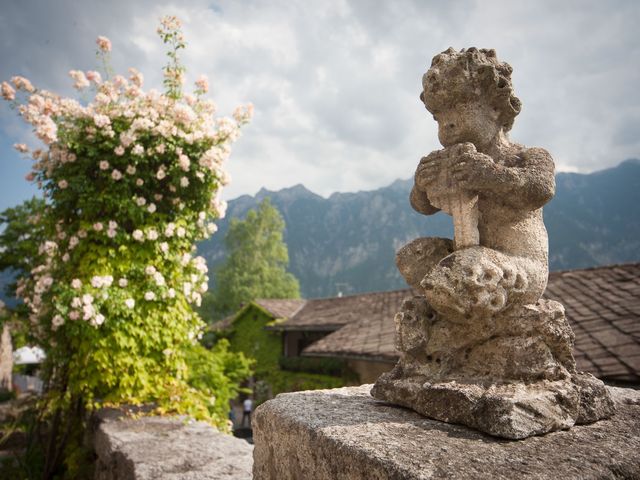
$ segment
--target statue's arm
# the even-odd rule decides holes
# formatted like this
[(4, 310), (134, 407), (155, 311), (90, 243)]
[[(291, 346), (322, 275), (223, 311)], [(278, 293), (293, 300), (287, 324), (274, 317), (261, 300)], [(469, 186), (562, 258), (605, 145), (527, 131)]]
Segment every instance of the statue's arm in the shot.
[(427, 195), (426, 191), (422, 190), (418, 185), (414, 184), (410, 194), (410, 203), (413, 209), (425, 215), (431, 215), (436, 213), (440, 210), (431, 204)]
[(545, 150), (541, 148), (529, 148), (522, 151), (519, 156), (519, 164), (514, 166), (507, 166), (494, 163), (491, 158), (483, 154), (475, 153), (466, 156), (461, 162), (467, 166), (456, 171), (462, 186), (481, 193), (500, 197), (501, 201), (517, 208), (532, 210), (540, 208), (550, 200), (555, 195), (555, 187), (554, 164), (551, 155)]
[(523, 166), (523, 170), (522, 175), (524, 184), (520, 191), (528, 204), (534, 209), (540, 208), (552, 199), (555, 194), (555, 166), (552, 157), (545, 149), (536, 147), (527, 149), (522, 152)]

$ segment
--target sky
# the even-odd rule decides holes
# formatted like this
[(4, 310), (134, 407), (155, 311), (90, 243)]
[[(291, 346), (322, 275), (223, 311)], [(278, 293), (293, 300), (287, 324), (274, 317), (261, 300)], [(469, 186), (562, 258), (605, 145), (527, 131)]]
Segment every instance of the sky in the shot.
[[(592, 172), (617, 165), (626, 158), (640, 158), (640, 2), (611, 0), (414, 1), (406, 0), (383, 1), (313, 0), (261, 1), (55, 0), (3, 0), (0, 10), (0, 81), (22, 74), (40, 88), (76, 97), (68, 71), (97, 69), (95, 37), (102, 34), (113, 41), (112, 66), (118, 74), (133, 66), (145, 75), (145, 88), (162, 88), (161, 68), (167, 61), (156, 28), (162, 15), (176, 15), (182, 20), (188, 46), (183, 56), (189, 85), (202, 73), (210, 78), (210, 96), (217, 102), (220, 114), (229, 115), (239, 103), (253, 102), (256, 116), (236, 144), (227, 165), (232, 181), (223, 194), (228, 199), (257, 192), (262, 186), (272, 191), (302, 183), (317, 194), (375, 189), (412, 176), (420, 157), (439, 147), (436, 124), (420, 102), (421, 78), (434, 55), (448, 48), (495, 48), (499, 58), (514, 67), (513, 84), (524, 106), (511, 133), (512, 140), (530, 146), (544, 147), (553, 154), (558, 171)], [(16, 204), (38, 192), (25, 178), (31, 164), (11, 147), (16, 142), (36, 147), (39, 143), (6, 102), (0, 102), (0, 210)]]

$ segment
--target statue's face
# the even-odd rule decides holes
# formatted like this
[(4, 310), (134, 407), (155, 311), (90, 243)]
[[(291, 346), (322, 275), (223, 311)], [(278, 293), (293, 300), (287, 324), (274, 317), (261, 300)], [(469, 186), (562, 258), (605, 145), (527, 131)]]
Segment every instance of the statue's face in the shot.
[(465, 142), (472, 142), (479, 151), (490, 142), (498, 133), (501, 127), (498, 121), (498, 113), (492, 108), (480, 102), (469, 102), (465, 103), (459, 103), (449, 109), (434, 113), (434, 119), (438, 122), (439, 128), (438, 136), (442, 145), (446, 147)]

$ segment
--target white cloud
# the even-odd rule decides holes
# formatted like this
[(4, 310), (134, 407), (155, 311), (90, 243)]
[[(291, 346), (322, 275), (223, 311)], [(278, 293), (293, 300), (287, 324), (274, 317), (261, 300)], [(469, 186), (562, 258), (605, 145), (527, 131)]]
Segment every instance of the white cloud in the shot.
[[(257, 116), (236, 145), (228, 165), (234, 181), (225, 194), (229, 198), (265, 187), (272, 190), (300, 183), (321, 194), (375, 188), (411, 176), (420, 157), (438, 146), (435, 124), (418, 99), (421, 77), (435, 54), (449, 47), (491, 47), (514, 68), (514, 84), (525, 108), (516, 121), (512, 139), (528, 145), (545, 147), (555, 156), (559, 168), (586, 172), (612, 166), (627, 158), (640, 156), (640, 97), (636, 91), (640, 80), (640, 40), (636, 32), (640, 17), (640, 6), (632, 1), (512, 2), (457, 0), (447, 2), (407, 0), (393, 2), (343, 1), (210, 2), (199, 0), (181, 2), (63, 1), (42, 3), (34, 0), (5, 4), (0, 26), (3, 61), (0, 70), (2, 79), (21, 73), (45, 88), (72, 94), (67, 71), (73, 68), (95, 69), (95, 37), (102, 33), (114, 42), (113, 63), (119, 72), (133, 65), (144, 73), (147, 87), (161, 87), (161, 68), (165, 61), (163, 48), (155, 32), (159, 16), (173, 13), (184, 19), (188, 48), (184, 55), (190, 83), (202, 72), (211, 78), (212, 95), (225, 115), (239, 103), (254, 102)], [(0, 142), (11, 145), (17, 141), (3, 111)]]

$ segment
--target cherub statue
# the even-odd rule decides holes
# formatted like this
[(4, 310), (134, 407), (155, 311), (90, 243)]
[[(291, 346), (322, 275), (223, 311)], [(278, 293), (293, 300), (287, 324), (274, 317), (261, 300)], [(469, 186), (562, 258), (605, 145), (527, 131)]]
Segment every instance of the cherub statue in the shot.
[[(410, 197), (412, 208), (428, 216), (442, 209), (454, 217), (455, 231), (454, 245), (443, 243), (441, 239), (417, 239), (398, 253), (398, 266), (410, 284), (417, 288), (417, 278), (433, 308), (461, 319), (483, 314), (499, 312), (510, 307), (536, 302), (544, 292), (548, 275), (548, 240), (542, 217), (542, 206), (552, 198), (555, 190), (554, 163), (548, 152), (541, 148), (529, 148), (510, 142), (508, 133), (522, 107), (512, 88), (510, 66), (497, 60), (495, 51), (471, 48), (460, 53), (450, 49), (436, 56), (429, 71), (423, 77), (423, 91), (420, 97), (439, 125), (438, 137), (444, 149), (432, 152), (420, 161), (415, 176), (415, 183)], [(429, 258), (422, 262), (420, 271), (416, 273), (414, 263), (416, 252), (430, 251)]]
[(429, 216), (441, 209), (453, 217), (454, 239), (420, 238), (403, 247), (396, 256), (397, 265), (407, 282), (420, 294), (406, 300), (396, 318), (396, 345), (401, 355), (393, 370), (380, 376), (372, 390), (374, 398), (409, 407), (431, 418), (468, 425), (493, 435), (516, 439), (595, 421), (613, 414), (613, 403), (603, 383), (592, 376), (577, 371), (572, 353), (573, 335), (560, 303), (541, 298), (548, 279), (548, 240), (541, 209), (555, 194), (554, 163), (548, 152), (540, 148), (528, 148), (511, 142), (507, 134), (522, 106), (512, 89), (510, 65), (499, 61), (494, 50), (470, 48), (459, 52), (449, 49), (436, 56), (423, 79), (422, 100), (439, 125), (439, 139), (444, 148), (420, 159), (409, 201), (415, 210)]

